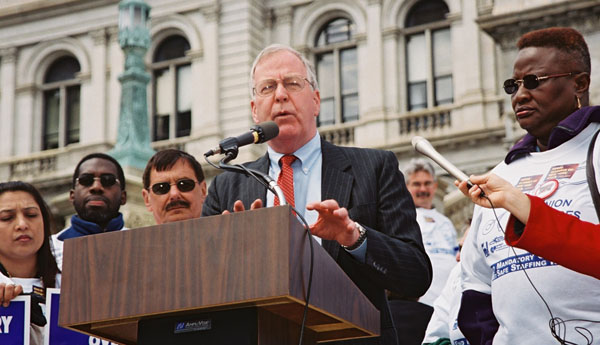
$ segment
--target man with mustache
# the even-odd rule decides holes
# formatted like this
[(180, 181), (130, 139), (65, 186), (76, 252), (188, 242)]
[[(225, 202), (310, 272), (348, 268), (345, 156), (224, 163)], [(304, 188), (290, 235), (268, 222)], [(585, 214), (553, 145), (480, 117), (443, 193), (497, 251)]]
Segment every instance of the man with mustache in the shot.
[(77, 213), (71, 217), (71, 225), (58, 233), (52, 236), (52, 248), (58, 267), (62, 270), (63, 243), (66, 239), (106, 232), (121, 230), (125, 227), (123, 217), (119, 210), (121, 205), (126, 203), (127, 197), (124, 173), (119, 163), (112, 157), (103, 153), (92, 153), (82, 158), (76, 166), (72, 179), (72, 188), (70, 192), (70, 199)]
[(175, 221), (197, 218), (201, 216), (203, 203), (207, 193), (207, 188), (201, 165), (194, 157), (183, 151), (172, 149), (158, 151), (148, 162), (143, 175), (143, 187), (142, 194), (148, 211), (152, 212), (157, 224), (162, 224)]
[(433, 276), (432, 283), (426, 294), (421, 297), (419, 301), (433, 307), (433, 302), (439, 295), (444, 286), (450, 272), (456, 264), (455, 258), (458, 251), (458, 243), (455, 229), (450, 219), (434, 209), (433, 201), (437, 187), (437, 183), (433, 166), (424, 159), (418, 158), (410, 161), (404, 171), (406, 178), (406, 184), (416, 206), (417, 218), (421, 231), (424, 245), (433, 267)]

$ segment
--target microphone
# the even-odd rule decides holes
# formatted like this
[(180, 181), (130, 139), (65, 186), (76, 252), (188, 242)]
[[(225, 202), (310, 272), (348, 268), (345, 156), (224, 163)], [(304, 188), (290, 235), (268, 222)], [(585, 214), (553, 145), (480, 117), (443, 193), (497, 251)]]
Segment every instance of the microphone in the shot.
[(279, 133), (279, 129), (276, 123), (272, 121), (267, 121), (256, 125), (251, 128), (250, 131), (236, 137), (229, 137), (222, 140), (219, 145), (205, 153), (204, 156), (207, 157), (217, 154), (223, 153), (227, 153), (233, 150), (237, 150), (239, 147), (251, 144), (263, 143), (276, 137)]
[(451, 163), (435, 150), (427, 139), (419, 136), (414, 136), (412, 139), (412, 145), (416, 151), (430, 158), (459, 181), (467, 181), (467, 186), (470, 188), (474, 185), (469, 181), (468, 176)]

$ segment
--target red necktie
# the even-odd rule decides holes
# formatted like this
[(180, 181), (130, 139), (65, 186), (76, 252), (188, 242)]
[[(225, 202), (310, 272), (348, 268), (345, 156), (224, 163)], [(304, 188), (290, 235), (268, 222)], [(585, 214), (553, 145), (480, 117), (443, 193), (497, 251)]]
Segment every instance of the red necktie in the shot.
[[(289, 205), (295, 206), (294, 197), (294, 190), (293, 171), (292, 164), (297, 158), (293, 155), (285, 155), (280, 158), (281, 166), (281, 171), (278, 178), (277, 183), (282, 190), (284, 194), (286, 200)], [(274, 200), (274, 206), (279, 206), (280, 204), (279, 198), (276, 196)]]

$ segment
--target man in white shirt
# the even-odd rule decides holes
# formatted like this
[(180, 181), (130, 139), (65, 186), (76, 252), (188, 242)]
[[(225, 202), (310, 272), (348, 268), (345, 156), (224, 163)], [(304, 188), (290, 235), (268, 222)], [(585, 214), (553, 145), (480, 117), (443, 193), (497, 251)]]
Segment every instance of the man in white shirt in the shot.
[(429, 256), (433, 267), (433, 276), (432, 283), (428, 291), (418, 301), (433, 306), (433, 302), (440, 294), (448, 278), (449, 273), (456, 264), (455, 258), (458, 250), (458, 245), (455, 228), (449, 219), (434, 208), (433, 201), (437, 187), (433, 166), (425, 160), (420, 158), (411, 160), (404, 171), (406, 178), (407, 187), (413, 198), (417, 213), (417, 221), (420, 227), (426, 252)]

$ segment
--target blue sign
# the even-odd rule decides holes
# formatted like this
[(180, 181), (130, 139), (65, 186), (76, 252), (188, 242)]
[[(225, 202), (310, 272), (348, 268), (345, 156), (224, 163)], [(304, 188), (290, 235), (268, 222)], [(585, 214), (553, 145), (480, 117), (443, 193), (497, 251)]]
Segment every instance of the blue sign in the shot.
[[(107, 345), (114, 344), (109, 341), (97, 338), (65, 328), (61, 327), (58, 325), (60, 297), (60, 289), (56, 289), (48, 288), (46, 294), (46, 313), (49, 317), (48, 323), (49, 329), (46, 335), (45, 345)], [(4, 344), (1, 341), (0, 344)]]
[(11, 300), (9, 307), (0, 306), (0, 344), (5, 345), (29, 345), (30, 341), (30, 305), (31, 301), (29, 296), (19, 296)]

